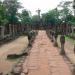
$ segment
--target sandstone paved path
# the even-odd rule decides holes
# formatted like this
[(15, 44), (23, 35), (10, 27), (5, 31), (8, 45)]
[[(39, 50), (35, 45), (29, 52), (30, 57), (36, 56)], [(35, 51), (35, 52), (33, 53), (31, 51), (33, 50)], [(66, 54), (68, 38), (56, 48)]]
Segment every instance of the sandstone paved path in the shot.
[(70, 69), (68, 65), (64, 60), (63, 58), (59, 53), (58, 49), (52, 46), (54, 45), (52, 44), (47, 36), (45, 31), (39, 31), (38, 36), (37, 36), (32, 48), (30, 52), (30, 54), (27, 58), (24, 64), (23, 65), (23, 70), (24, 68), (23, 72), (26, 72), (28, 69), (28, 74), (25, 75), (72, 75)]

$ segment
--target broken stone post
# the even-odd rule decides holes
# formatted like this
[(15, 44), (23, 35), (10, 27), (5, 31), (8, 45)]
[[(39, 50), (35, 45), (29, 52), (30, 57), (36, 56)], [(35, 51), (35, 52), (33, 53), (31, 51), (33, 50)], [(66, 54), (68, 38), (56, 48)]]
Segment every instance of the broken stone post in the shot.
[(58, 37), (58, 35), (55, 31), (54, 36), (54, 46), (57, 47), (58, 47), (57, 39)]
[(11, 24), (9, 24), (9, 28), (10, 32), (9, 32), (11, 36), (12, 34)]
[(61, 50), (60, 54), (65, 55), (64, 44), (65, 46), (65, 36), (63, 35), (61, 35), (60, 40), (61, 46)]
[(28, 46), (31, 47), (32, 46), (31, 41), (32, 36), (29, 32), (28, 35), (28, 39), (29, 43)]
[(54, 42), (54, 33), (55, 32), (51, 31), (51, 35), (52, 37), (51, 42)]

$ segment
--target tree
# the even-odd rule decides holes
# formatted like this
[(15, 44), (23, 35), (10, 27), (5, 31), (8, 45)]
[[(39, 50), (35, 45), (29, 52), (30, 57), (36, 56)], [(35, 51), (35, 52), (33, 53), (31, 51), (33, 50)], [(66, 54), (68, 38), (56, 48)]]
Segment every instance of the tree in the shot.
[(6, 12), (8, 20), (10, 24), (14, 24), (18, 22), (18, 16), (17, 18), (18, 9), (22, 8), (21, 7), (20, 2), (19, 4), (18, 0), (4, 0), (3, 3), (6, 8)]
[(23, 12), (20, 14), (21, 23), (24, 25), (30, 25), (31, 21), (31, 17), (30, 16), (29, 11), (28, 11), (25, 9), (21, 11)]
[(68, 20), (67, 21), (67, 16), (72, 14), (71, 6), (72, 2), (70, 1), (62, 1), (64, 2), (59, 2), (61, 3), (57, 6), (60, 8), (61, 8), (60, 13), (60, 17), (62, 21), (67, 22)]
[(4, 5), (2, 4), (4, 3), (0, 1), (0, 25), (4, 25), (8, 23), (8, 21), (6, 15), (6, 10)]

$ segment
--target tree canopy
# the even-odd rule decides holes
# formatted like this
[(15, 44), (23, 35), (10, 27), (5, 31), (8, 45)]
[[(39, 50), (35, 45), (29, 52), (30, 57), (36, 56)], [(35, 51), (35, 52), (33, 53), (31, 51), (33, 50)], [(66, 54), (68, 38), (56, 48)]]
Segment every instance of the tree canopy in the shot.
[(30, 12), (25, 9), (21, 11), (23, 12), (20, 14), (20, 17), (22, 24), (26, 25), (31, 23), (31, 18), (29, 13)]
[[(24, 25), (30, 24), (28, 25), (33, 24), (34, 24), (38, 25), (39, 23), (39, 16), (38, 15), (34, 15), (32, 17), (30, 13), (27, 9), (23, 9), (21, 13), (18, 12), (19, 9), (24, 8), (20, 5), (22, 4), (18, 1), (20, 0), (2, 0), (4, 1), (1, 0), (0, 3), (0, 25), (13, 24), (15, 24), (19, 22)], [(50, 25), (48, 24), (53, 25), (58, 25), (62, 22), (65, 21), (63, 22), (69, 23), (74, 25), (75, 24), (74, 19), (75, 21), (75, 16), (73, 14), (73, 3), (70, 1), (64, 1), (60, 2), (58, 6), (54, 9), (50, 10), (46, 13), (43, 13), (41, 18), (40, 21), (41, 23), (42, 21), (44, 25)]]

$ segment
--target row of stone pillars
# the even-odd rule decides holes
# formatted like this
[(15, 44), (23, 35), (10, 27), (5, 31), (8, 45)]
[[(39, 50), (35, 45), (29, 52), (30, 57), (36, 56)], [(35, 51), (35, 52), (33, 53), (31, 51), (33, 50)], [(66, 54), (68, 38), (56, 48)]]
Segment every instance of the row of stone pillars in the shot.
[[(54, 31), (51, 30), (50, 33), (50, 37), (52, 42), (54, 42), (54, 46), (57, 47), (58, 47), (57, 39), (58, 37), (58, 33)], [(65, 37), (63, 33), (60, 37), (61, 49), (60, 54), (65, 55), (64, 44), (65, 46)]]
[[(65, 35), (63, 34), (61, 34), (60, 39), (61, 49), (60, 53), (61, 55), (65, 55), (66, 57), (65, 48), (64, 50), (65, 42)], [(58, 38), (58, 34), (53, 31), (50, 31), (50, 34), (51, 42), (54, 42), (54, 46), (57, 47), (58, 47), (57, 38)], [(73, 75), (75, 75), (75, 64), (72, 64), (73, 69), (72, 70)], [(75, 52), (75, 44), (74, 46), (74, 54)], [(72, 63), (72, 62), (71, 61), (71, 63)]]
[(11, 24), (4, 26), (0, 26), (0, 40), (8, 37), (12, 37), (12, 38), (25, 32), (24, 27), (24, 25), (12, 25)]
[(0, 26), (0, 38), (3, 39), (7, 36), (9, 36), (11, 33), (11, 28), (9, 24), (9, 29), (8, 27), (9, 31), (8, 34), (5, 34), (6, 30), (5, 32), (6, 27), (4, 26)]

